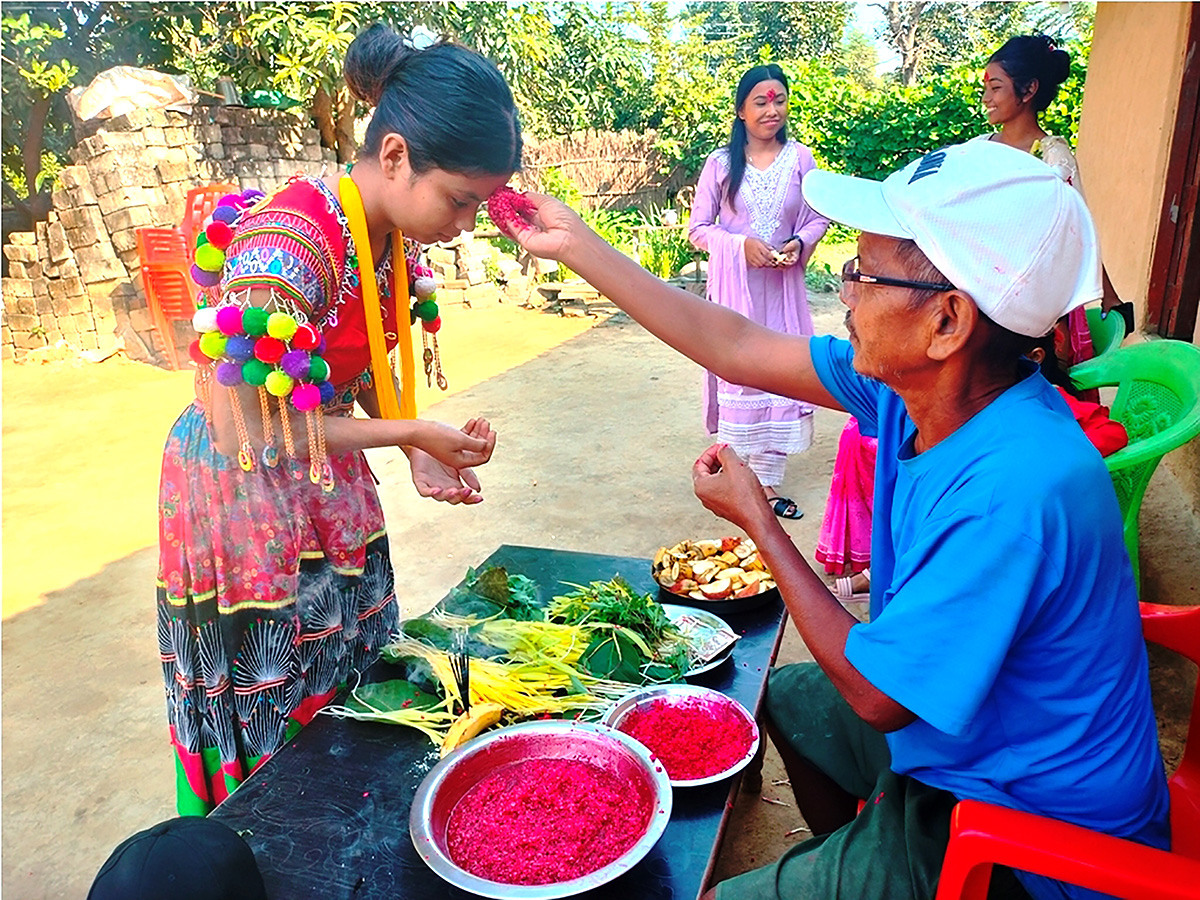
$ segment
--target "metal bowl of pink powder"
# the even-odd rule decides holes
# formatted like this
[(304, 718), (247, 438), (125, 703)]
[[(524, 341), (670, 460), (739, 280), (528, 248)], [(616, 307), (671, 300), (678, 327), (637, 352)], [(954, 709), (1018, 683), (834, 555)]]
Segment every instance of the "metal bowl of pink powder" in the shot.
[(452, 752), (432, 769), (416, 790), (410, 818), (410, 833), (417, 852), (439, 876), (459, 888), (484, 897), (546, 900), (574, 895), (611, 881), (643, 859), (662, 835), (670, 816), (673, 792), (665, 770), (637, 740), (604, 725), (551, 720), (512, 725), (483, 735)]
[(713, 689), (694, 685), (672, 684), (639, 689), (620, 699), (604, 716), (605, 723), (634, 738), (649, 749), (654, 759), (665, 767), (673, 787), (687, 787), (711, 784), (736, 774), (756, 756), (760, 743), (760, 733), (753, 715), (738, 702)]

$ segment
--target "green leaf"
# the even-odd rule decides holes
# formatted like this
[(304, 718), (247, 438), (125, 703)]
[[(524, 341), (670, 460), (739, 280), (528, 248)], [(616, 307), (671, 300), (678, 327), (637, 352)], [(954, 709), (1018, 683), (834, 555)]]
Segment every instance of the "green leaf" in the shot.
[(428, 709), (437, 706), (441, 701), (435, 693), (421, 690), (418, 686), (407, 680), (397, 679), (388, 681), (359, 685), (346, 700), (345, 706), (355, 712), (364, 713), (374, 710), (390, 712), (413, 708)]
[(580, 663), (592, 676), (639, 684), (642, 680), (642, 668), (648, 661), (628, 635), (618, 630), (607, 630), (596, 635), (581, 656)]

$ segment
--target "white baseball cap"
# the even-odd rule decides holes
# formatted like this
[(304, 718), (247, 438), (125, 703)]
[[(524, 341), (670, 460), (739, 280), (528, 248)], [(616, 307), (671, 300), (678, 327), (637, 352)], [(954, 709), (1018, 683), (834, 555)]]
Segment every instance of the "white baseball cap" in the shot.
[(1102, 296), (1099, 244), (1092, 218), (1080, 194), (1049, 166), (1030, 154), (994, 141), (976, 140), (930, 152), (880, 182), (813, 169), (803, 179), (802, 192), (809, 205), (824, 216), (866, 232), (913, 241), (954, 286), (970, 295), (980, 310), (1005, 329), (1032, 337), (1043, 336), (1067, 312)]

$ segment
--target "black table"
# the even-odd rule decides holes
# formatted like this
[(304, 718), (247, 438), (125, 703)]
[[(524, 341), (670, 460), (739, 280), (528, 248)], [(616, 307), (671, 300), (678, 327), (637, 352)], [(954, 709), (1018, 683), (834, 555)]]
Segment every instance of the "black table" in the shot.
[[(210, 814), (241, 833), (255, 853), (271, 900), (425, 900), (474, 897), (448, 884), (430, 870), (416, 853), (407, 830), (411, 803), (420, 782), (439, 756), (426, 737), (408, 728), (319, 716)], [(737, 777), (708, 786), (675, 790), (672, 816), (663, 837), (645, 859), (611, 883), (579, 896), (591, 900), (691, 900), (701, 895), (709, 880), (738, 784)], [(786, 620), (781, 600), (753, 611), (724, 617), (741, 636), (730, 661), (692, 681), (721, 690), (758, 714), (769, 667), (774, 660)], [(532, 578), (550, 597), (565, 591), (560, 582), (583, 584), (621, 574), (639, 591), (656, 591), (648, 560), (504, 545), (479, 566), (496, 564)], [(398, 677), (394, 668), (380, 661), (367, 674), (372, 681)]]

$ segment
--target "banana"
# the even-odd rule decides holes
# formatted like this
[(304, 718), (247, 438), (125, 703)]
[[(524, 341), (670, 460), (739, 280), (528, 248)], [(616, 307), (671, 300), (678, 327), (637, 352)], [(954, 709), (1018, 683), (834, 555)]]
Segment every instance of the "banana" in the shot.
[(485, 729), (499, 722), (504, 709), (502, 705), (490, 702), (472, 703), (470, 711), (459, 716), (451, 726), (441, 746), (440, 756), (445, 757), (453, 750), (475, 737)]

